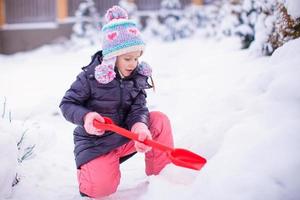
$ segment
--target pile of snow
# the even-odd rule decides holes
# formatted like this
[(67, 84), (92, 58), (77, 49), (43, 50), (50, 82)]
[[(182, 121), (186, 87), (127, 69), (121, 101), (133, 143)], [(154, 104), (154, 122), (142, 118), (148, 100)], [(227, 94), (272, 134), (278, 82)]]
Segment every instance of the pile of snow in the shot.
[[(2, 106), (4, 107), (2, 116), (0, 119), (0, 134), (1, 138), (0, 145), (1, 149), (0, 154), (0, 161), (2, 164), (0, 170), (0, 195), (1, 199), (6, 198), (13, 196), (13, 186), (16, 186), (21, 180), (23, 182), (24, 174), (28, 174), (29, 171), (25, 170), (27, 162), (31, 159), (35, 157), (35, 151), (41, 153), (50, 146), (47, 145), (52, 144), (48, 141), (51, 137), (51, 128), (45, 126), (40, 123), (29, 119), (25, 120), (18, 120), (12, 119), (12, 113), (5, 110), (7, 110), (6, 106)], [(7, 104), (4, 100), (4, 105), (8, 105)], [(10, 113), (8, 117), (6, 113)]]
[(17, 160), (17, 152), (18, 154), (17, 144), (15, 139), (11, 133), (11, 131), (7, 130), (7, 124), (5, 124), (3, 120), (0, 120), (0, 138), (1, 136), (0, 145), (1, 149), (0, 150), (0, 161), (1, 165), (0, 170), (0, 199), (5, 198), (10, 196), (12, 191), (12, 185), (14, 180), (16, 176)]
[[(300, 165), (300, 161), (297, 151), (300, 141), (299, 132), (300, 128), (299, 121), (300, 116), (299, 107), (300, 93), (299, 88), (300, 60), (296, 53), (300, 51), (300, 38), (288, 43), (276, 51), (271, 58), (243, 58), (243, 64), (238, 60), (242, 58), (236, 54), (237, 63), (231, 63), (230, 53), (223, 57), (216, 52), (210, 58), (208, 55), (202, 56), (203, 51), (197, 52), (199, 60), (191, 59), (196, 52), (184, 55), (178, 54), (175, 59), (168, 64), (172, 66), (172, 74), (176, 76), (168, 79), (169, 83), (177, 83), (172, 87), (175, 93), (168, 98), (176, 102), (174, 107), (169, 111), (174, 121), (181, 124), (178, 129), (182, 135), (174, 141), (181, 141), (180, 145), (192, 148), (208, 158), (208, 163), (198, 174), (194, 173), (194, 181), (188, 185), (174, 187), (174, 181), (168, 182), (154, 177), (150, 184), (148, 192), (143, 199), (163, 199), (167, 197), (173, 199), (300, 199), (300, 180), (295, 178)], [(179, 181), (191, 175), (175, 173), (175, 178)], [(166, 190), (169, 192), (162, 197), (161, 190)], [(184, 122), (189, 122), (187, 128)], [(219, 62), (212, 60), (219, 58)], [(171, 86), (166, 83), (166, 88)], [(161, 68), (166, 67), (161, 64)]]

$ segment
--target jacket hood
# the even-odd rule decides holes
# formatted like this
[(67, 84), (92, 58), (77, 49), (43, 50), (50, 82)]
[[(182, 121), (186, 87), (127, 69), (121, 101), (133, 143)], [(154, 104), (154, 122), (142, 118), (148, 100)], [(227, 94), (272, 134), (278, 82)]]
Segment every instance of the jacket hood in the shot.
[[(98, 51), (93, 55), (90, 63), (86, 66), (82, 68), (87, 74), (88, 78), (95, 78), (98, 82), (102, 84), (106, 84), (110, 82), (115, 78), (120, 76), (118, 70), (115, 69), (115, 66), (116, 58), (112, 58), (105, 60), (103, 58), (102, 51)], [(125, 79), (129, 79), (138, 73), (139, 74), (147, 77), (151, 77), (152, 73), (152, 69), (151, 69), (150, 65), (145, 62), (140, 62), (137, 67), (132, 73), (130, 76), (125, 78)]]

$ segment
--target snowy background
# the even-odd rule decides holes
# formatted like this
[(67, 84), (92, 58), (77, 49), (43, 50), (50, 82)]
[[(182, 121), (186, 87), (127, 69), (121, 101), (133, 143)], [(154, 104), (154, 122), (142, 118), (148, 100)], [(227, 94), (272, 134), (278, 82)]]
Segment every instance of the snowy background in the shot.
[[(141, 59), (146, 61), (153, 67), (156, 92), (148, 91), (148, 106), (150, 110), (159, 110), (166, 113), (171, 119), (175, 143), (175, 147), (186, 148), (207, 158), (208, 162), (200, 172), (169, 165), (157, 176), (146, 177), (144, 170), (143, 154), (139, 154), (121, 165), (122, 175), (121, 184), (117, 192), (106, 199), (145, 200), (162, 199), (249, 200), (300, 200), (300, 179), (297, 174), (300, 167), (299, 147), (300, 143), (300, 78), (300, 39), (291, 39), (273, 52), (271, 56), (263, 57), (253, 47), (242, 51), (240, 39), (235, 37), (224, 38), (220, 40), (203, 38), (203, 31), (193, 37), (172, 42), (163, 42), (149, 39), (146, 52)], [(83, 66), (89, 63), (91, 55), (100, 47), (96, 45), (74, 48), (68, 43), (56, 45), (48, 45), (32, 51), (8, 56), (0, 55), (0, 178), (0, 199), (25, 200), (51, 200), (55, 199), (74, 200), (80, 199), (76, 177), (76, 169), (73, 154), (73, 139), (72, 132), (75, 127), (63, 118), (58, 107), (60, 100)], [(300, 17), (297, 1), (284, 1), (292, 14)], [(205, 31), (210, 32), (207, 26)]]

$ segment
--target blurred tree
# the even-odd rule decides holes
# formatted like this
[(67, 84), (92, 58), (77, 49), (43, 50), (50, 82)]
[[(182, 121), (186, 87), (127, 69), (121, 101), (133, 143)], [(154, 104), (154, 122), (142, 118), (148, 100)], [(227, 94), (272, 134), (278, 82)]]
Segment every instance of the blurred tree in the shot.
[(119, 3), (119, 5), (127, 11), (129, 18), (131, 18), (136, 15), (137, 7), (134, 0), (120, 0)]
[(119, 6), (120, 6), (126, 10), (128, 14), (129, 19), (135, 21), (137, 25), (140, 28), (138, 29), (142, 29), (141, 21), (142, 21), (139, 16), (137, 10), (137, 5), (136, 5), (134, 0), (120, 0), (119, 2)]
[(98, 13), (93, 0), (85, 0), (81, 3), (80, 3), (78, 8), (76, 12), (75, 13), (76, 21), (73, 27), (73, 33), (71, 37), (73, 41), (81, 46), (89, 45), (93, 45), (97, 43), (99, 40), (99, 29), (101, 26), (101, 19), (99, 14)]
[(185, 38), (191, 36), (193, 33), (193, 29), (188, 19), (184, 14), (184, 12), (181, 4), (179, 0), (163, 0), (161, 3), (161, 8), (158, 16), (162, 26), (160, 34), (163, 40), (168, 41), (172, 41), (181, 38)]
[[(262, 55), (271, 55), (274, 51), (274, 50), (290, 40), (300, 37), (300, 19), (294, 19), (288, 14), (285, 6), (282, 2), (282, 0), (222, 0), (221, 3), (214, 3), (211, 7), (207, 6), (201, 8), (201, 20), (199, 28), (204, 29), (208, 36), (214, 36), (221, 39), (224, 36), (238, 36), (241, 41), (241, 48), (248, 48), (252, 51)], [(208, 12), (213, 9), (216, 12)]]
[(236, 28), (235, 31), (236, 35), (237, 35), (241, 38), (242, 46), (243, 49), (248, 48), (254, 39), (255, 30), (254, 29), (256, 20), (259, 13), (259, 12), (255, 7), (255, 0), (245, 0), (241, 2), (241, 12), (240, 12), (238, 17), (239, 19), (239, 24)]
[(255, 4), (256, 9), (260, 11), (256, 21), (254, 29), (255, 29), (255, 39), (250, 47), (251, 50), (259, 53), (262, 55), (271, 55), (277, 48), (281, 46), (288, 41), (296, 38), (300, 37), (300, 19), (294, 19), (287, 13), (287, 9), (281, 1), (277, 0), (266, 0), (264, 1), (256, 1)]
[(300, 19), (294, 19), (287, 13), (287, 9), (285, 7), (282, 3), (278, 3), (276, 6), (276, 10), (274, 12), (276, 17), (273, 30), (269, 36), (268, 41), (267, 41), (272, 47), (271, 51), (265, 53), (269, 54), (273, 52), (272, 50), (274, 50), (281, 46), (290, 40), (300, 37)]

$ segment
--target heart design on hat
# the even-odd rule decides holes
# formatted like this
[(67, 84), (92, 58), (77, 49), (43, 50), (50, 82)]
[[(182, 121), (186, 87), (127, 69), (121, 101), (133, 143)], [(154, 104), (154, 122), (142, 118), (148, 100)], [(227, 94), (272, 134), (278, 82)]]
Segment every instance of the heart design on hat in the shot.
[(129, 33), (131, 33), (135, 35), (137, 35), (139, 33), (138, 29), (134, 28), (130, 28), (128, 29)]
[(108, 33), (107, 36), (110, 41), (114, 40), (117, 36), (117, 32), (110, 32), (112, 33)]

